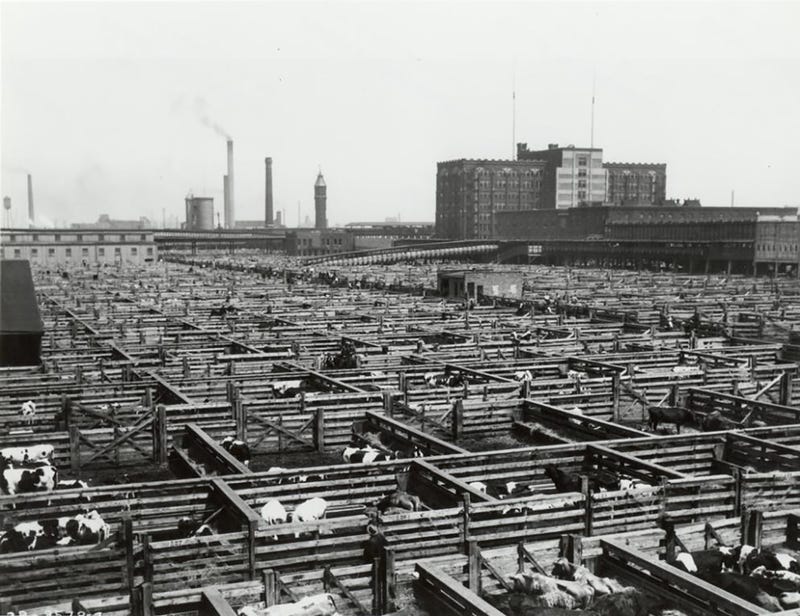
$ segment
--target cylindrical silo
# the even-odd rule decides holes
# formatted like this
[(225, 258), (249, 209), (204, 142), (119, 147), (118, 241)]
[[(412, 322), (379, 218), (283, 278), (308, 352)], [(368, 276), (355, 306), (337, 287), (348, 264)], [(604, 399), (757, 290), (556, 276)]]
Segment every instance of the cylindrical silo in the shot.
[(214, 230), (214, 209), (213, 198), (201, 197), (187, 197), (186, 202), (187, 215), (186, 230)]

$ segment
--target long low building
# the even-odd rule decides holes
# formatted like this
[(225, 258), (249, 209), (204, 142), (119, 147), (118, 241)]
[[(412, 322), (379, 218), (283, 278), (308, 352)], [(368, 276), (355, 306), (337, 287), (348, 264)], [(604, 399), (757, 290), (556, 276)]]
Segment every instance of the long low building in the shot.
[(34, 264), (47, 265), (116, 264), (142, 264), (155, 261), (159, 258), (153, 230), (136, 229), (105, 231), (95, 230), (87, 231), (72, 229), (1, 229), (0, 234), (0, 259), (27, 260)]

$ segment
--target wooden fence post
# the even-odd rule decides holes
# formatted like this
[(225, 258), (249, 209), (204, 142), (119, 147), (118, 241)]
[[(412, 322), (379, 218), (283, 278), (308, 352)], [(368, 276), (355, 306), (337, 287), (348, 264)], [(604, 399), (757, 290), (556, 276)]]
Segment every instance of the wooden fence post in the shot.
[(320, 407), (316, 409), (316, 417), (314, 423), (314, 436), (313, 441), (315, 450), (320, 453), (324, 453), (325, 449), (325, 431), (324, 408)]
[(467, 550), (470, 533), (470, 494), (465, 492), (462, 496), (463, 512), (462, 510), (463, 536), (463, 541), (464, 549)]
[(382, 573), (383, 578), (382, 582), (383, 590), (383, 603), (381, 607), (384, 614), (392, 613), (396, 611), (396, 607), (395, 603), (396, 593), (395, 558), (395, 554), (393, 550), (389, 549), (384, 546), (382, 564), (383, 568)]
[(467, 562), (468, 574), (468, 588), (478, 595), (481, 593), (481, 553), (476, 539), (468, 539), (467, 549), (468, 563)]
[(143, 575), (144, 582), (152, 583), (153, 577), (153, 557), (150, 545), (150, 534), (144, 534), (140, 539), (142, 547), (142, 557), (144, 566)]
[(617, 423), (620, 419), (619, 415), (620, 408), (620, 391), (621, 381), (619, 372), (615, 371), (612, 376), (612, 420)]
[(237, 439), (247, 442), (247, 418), (242, 399), (237, 388), (235, 397), (233, 402), (234, 418), (236, 425), (236, 429)]
[(81, 462), (80, 449), (80, 431), (78, 427), (79, 426), (70, 425), (69, 430), (70, 467), (73, 473), (80, 477)]
[(742, 543), (753, 546), (757, 549), (761, 549), (763, 518), (763, 511), (752, 509), (746, 509), (742, 515)]
[(800, 516), (793, 514), (789, 514), (787, 518), (786, 543), (787, 547), (797, 550), (798, 542), (800, 538), (800, 533), (798, 529), (798, 521), (800, 521)]
[(792, 376), (791, 371), (787, 370), (783, 372), (780, 385), (779, 400), (780, 405), (791, 406), (792, 400)]
[(375, 557), (372, 562), (370, 584), (372, 593), (371, 612), (372, 616), (379, 616), (381, 613), (381, 607), (383, 603), (382, 592), (382, 582), (380, 574), (381, 564), (381, 560), (379, 557)]
[(153, 444), (154, 462), (163, 467), (167, 465), (168, 452), (167, 449), (167, 430), (166, 409), (164, 405), (158, 405), (154, 416), (153, 427)]
[(280, 599), (280, 592), (277, 577), (277, 572), (272, 569), (267, 569), (262, 571), (262, 575), (264, 584), (264, 588), (263, 599), (266, 607), (278, 604)]
[(392, 392), (384, 391), (383, 394), (383, 406), (384, 410), (389, 418), (393, 418), (393, 412), (394, 402)]
[(454, 441), (458, 441), (461, 437), (463, 433), (463, 404), (462, 400), (456, 400), (453, 402), (452, 421), (451, 425), (452, 429), (452, 437)]
[(584, 475), (581, 475), (581, 491), (584, 497), (585, 502), (584, 504), (585, 508), (584, 517), (584, 533), (587, 537), (592, 535), (593, 525), (592, 496), (588, 476)]
[(141, 616), (154, 616), (152, 584), (151, 582), (145, 582), (138, 587), (138, 599), (137, 601)]
[(582, 540), (581, 536), (572, 534), (560, 535), (559, 546), (559, 556), (567, 559), (570, 563), (578, 565), (582, 564)]
[(129, 514), (125, 514), (122, 519), (119, 538), (125, 550), (126, 574), (129, 596), (133, 595), (135, 588), (135, 570), (134, 547), (134, 542), (132, 520)]

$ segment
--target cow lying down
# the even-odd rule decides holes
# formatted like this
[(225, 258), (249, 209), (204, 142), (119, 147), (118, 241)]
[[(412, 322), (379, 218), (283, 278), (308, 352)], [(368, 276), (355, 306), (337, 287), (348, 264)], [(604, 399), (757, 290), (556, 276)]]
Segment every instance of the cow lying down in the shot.
[(334, 596), (328, 592), (305, 597), (295, 602), (275, 605), (266, 608), (263, 602), (244, 606), (237, 611), (238, 616), (335, 616), (337, 612)]

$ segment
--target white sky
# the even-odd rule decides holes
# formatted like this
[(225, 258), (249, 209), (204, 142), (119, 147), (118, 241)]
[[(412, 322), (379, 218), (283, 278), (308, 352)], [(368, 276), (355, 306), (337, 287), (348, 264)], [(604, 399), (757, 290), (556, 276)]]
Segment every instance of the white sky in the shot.
[(436, 162), (456, 158), (503, 158), (512, 155), (511, 89), (516, 72), (517, 139), (536, 149), (550, 143), (589, 145), (592, 80), (596, 74), (596, 146), (604, 148), (605, 161), (667, 162), (667, 196), (700, 198), (704, 205), (727, 205), (735, 188), (737, 205), (800, 205), (800, 2), (588, 2), (389, 2), (328, 2), (2, 3), (2, 89), (0, 117), (3, 195), (11, 196), (17, 224), (26, 209), (25, 169), (33, 173), (36, 208), (44, 218), (57, 222), (94, 221), (101, 212), (119, 218), (181, 215), (186, 193), (213, 197), (220, 214), (226, 159), (224, 139), (199, 121), (202, 110), (235, 138), (236, 219), (264, 219), (264, 156), (272, 156), (276, 208), (286, 208), (290, 225), (297, 221), (297, 203), (313, 217), (313, 184), (320, 165), (328, 183), (328, 219), (335, 224), (401, 215), (404, 220), (434, 220)]

